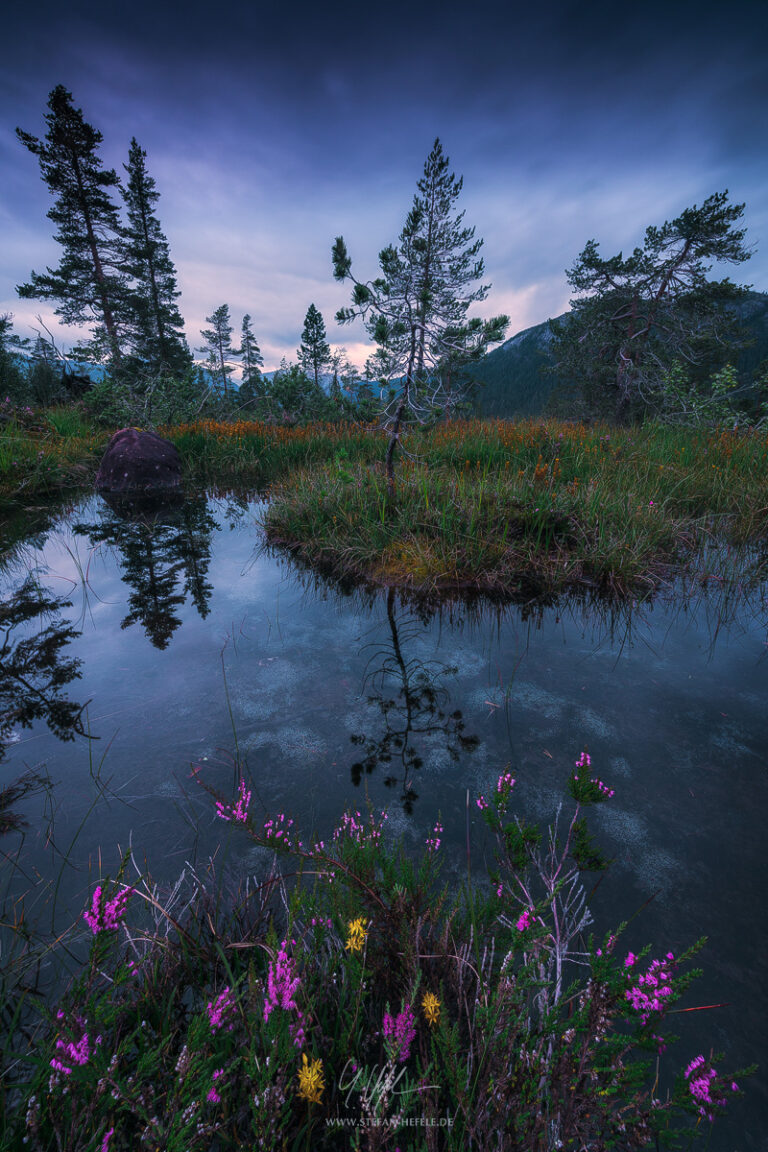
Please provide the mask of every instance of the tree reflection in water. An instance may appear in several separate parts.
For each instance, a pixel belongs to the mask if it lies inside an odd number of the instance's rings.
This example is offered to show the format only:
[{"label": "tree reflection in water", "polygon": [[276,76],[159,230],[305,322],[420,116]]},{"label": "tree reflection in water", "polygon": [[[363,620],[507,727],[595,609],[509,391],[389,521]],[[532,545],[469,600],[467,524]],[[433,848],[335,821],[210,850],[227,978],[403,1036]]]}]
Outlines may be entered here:
[{"label": "tree reflection in water", "polygon": [[190,598],[201,617],[205,618],[210,610],[209,603],[213,589],[207,578],[211,555],[211,534],[219,526],[208,510],[205,495],[162,503],[149,500],[119,500],[104,497],[110,507],[99,523],[75,525],[74,532],[87,537],[92,545],[105,544],[120,553],[122,579],[131,589],[128,600],[129,612],[121,623],[123,630],[139,622],[154,647],[165,649],[182,621],[177,610]]},{"label": "tree reflection in water", "polygon": [[[422,661],[415,657],[406,659],[402,646],[419,634],[418,623],[411,616],[397,619],[395,609],[396,589],[387,590],[386,608],[390,634],[390,641],[375,653],[368,665],[374,662],[379,666],[366,673],[364,683],[380,689],[367,697],[368,703],[379,707],[384,723],[384,731],[377,740],[364,734],[355,734],[349,739],[363,750],[362,758],[351,766],[352,783],[359,785],[364,774],[371,774],[378,765],[386,766],[388,773],[383,782],[389,787],[401,787],[400,800],[406,813],[411,814],[418,794],[414,787],[416,772],[424,765],[417,749],[417,742],[440,732],[445,735],[445,750],[453,762],[458,761],[462,752],[472,751],[479,742],[478,737],[465,735],[461,710],[446,713],[450,697],[448,689],[438,683],[441,678],[456,674],[457,668],[435,661]],[[385,686],[392,682],[397,685],[396,696],[386,695]]]},{"label": "tree reflection in water", "polygon": [[[87,736],[81,717],[85,707],[61,695],[62,687],[81,676],[79,659],[63,657],[62,648],[81,634],[58,616],[62,610],[71,606],[71,601],[47,595],[31,573],[20,588],[0,602],[0,762],[16,727],[30,728],[35,720],[43,720],[60,740],[72,740],[76,735]],[[9,806],[29,791],[44,786],[43,778],[33,772],[29,772],[0,791],[0,833],[19,827],[24,821],[9,810]]]}]

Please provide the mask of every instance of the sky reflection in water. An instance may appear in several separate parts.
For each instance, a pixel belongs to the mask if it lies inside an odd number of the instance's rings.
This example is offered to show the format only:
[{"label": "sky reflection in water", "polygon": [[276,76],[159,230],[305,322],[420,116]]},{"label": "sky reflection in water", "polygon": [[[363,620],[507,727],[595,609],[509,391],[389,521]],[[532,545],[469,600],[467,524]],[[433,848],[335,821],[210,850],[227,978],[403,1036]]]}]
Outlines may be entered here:
[{"label": "sky reflection in water", "polygon": [[[574,761],[584,747],[616,797],[589,813],[600,845],[615,862],[591,900],[599,933],[654,898],[625,932],[627,950],[653,940],[656,953],[678,952],[702,934],[711,939],[700,960],[705,971],[685,1005],[729,1002],[731,1007],[676,1017],[681,1042],[670,1051],[675,1066],[710,1048],[726,1050],[729,1065],[765,1062],[766,1006],[764,971],[766,873],[764,864],[768,659],[765,588],[735,603],[720,591],[617,612],[574,604],[542,609],[454,609],[429,617],[389,595],[342,595],[261,550],[257,502],[194,499],[159,517],[125,516],[92,497],[50,531],[19,550],[1,578],[4,594],[18,590],[32,568],[46,593],[72,601],[57,619],[80,634],[61,646],[61,660],[81,660],[80,676],[59,687],[61,697],[87,705],[81,717],[94,738],[59,742],[43,718],[9,731],[0,780],[5,786],[29,766],[51,774],[52,797],[30,794],[13,806],[29,822],[23,834],[9,832],[2,845],[31,876],[57,877],[66,854],[57,901],[61,922],[79,917],[99,868],[113,873],[131,837],[137,862],[161,882],[173,882],[186,861],[204,861],[223,844],[219,862],[238,871],[262,869],[267,854],[214,816],[212,801],[195,782],[193,767],[213,786],[234,796],[237,754],[244,760],[254,813],[288,812],[302,830],[327,836],[345,807],[389,807],[388,831],[419,847],[440,813],[447,870],[460,880],[465,868],[466,796],[469,789],[473,856],[478,872],[490,846],[473,800],[511,764],[517,810],[528,819],[552,820]],[[768,1102],[759,1071],[735,1120],[722,1124],[712,1147],[757,1152],[768,1129]],[[18,872],[9,883],[14,894],[30,888]],[[20,624],[18,638],[30,636],[38,625]]]}]

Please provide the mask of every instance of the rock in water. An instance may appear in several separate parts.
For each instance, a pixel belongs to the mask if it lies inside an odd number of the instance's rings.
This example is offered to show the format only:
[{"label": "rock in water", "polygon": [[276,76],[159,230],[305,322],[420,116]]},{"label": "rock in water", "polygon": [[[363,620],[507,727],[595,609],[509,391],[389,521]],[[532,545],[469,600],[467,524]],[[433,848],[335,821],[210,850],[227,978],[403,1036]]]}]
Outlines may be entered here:
[{"label": "rock in water", "polygon": [[120,429],[112,436],[98,470],[95,482],[96,490],[117,493],[151,493],[179,487],[181,479],[181,461],[176,447],[169,441],[152,432],[131,428]]}]

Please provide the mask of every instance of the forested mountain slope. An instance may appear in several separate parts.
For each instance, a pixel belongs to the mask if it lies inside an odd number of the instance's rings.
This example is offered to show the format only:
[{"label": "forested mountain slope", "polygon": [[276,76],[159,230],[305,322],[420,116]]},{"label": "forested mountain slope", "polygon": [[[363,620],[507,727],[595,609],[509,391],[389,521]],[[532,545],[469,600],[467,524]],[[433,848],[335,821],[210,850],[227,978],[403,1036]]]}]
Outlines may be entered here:
[{"label": "forested mountain slope", "polygon": [[[544,370],[553,363],[550,351],[551,335],[548,321],[520,332],[486,355],[472,370],[473,377],[481,382],[475,393],[475,413],[484,417],[541,416],[552,392],[561,382]],[[768,359],[768,293],[750,291],[735,307],[752,343],[736,353],[734,363],[743,384],[751,381],[762,362]],[[554,319],[562,320],[568,313]]]}]

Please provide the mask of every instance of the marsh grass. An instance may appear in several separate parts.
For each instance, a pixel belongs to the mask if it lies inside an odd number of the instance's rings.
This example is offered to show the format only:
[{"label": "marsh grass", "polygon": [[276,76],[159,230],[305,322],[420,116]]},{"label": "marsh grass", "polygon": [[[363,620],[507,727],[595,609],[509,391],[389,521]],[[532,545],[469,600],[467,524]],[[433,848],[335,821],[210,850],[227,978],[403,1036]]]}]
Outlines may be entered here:
[{"label": "marsh grass", "polygon": [[108,437],[87,419],[77,408],[61,407],[39,412],[14,414],[0,423],[0,499],[19,500],[83,486],[93,480]]},{"label": "marsh grass", "polygon": [[768,535],[768,437],[763,433],[692,433],[662,426],[623,430],[551,422],[474,422],[445,425],[406,437],[393,501],[380,470],[357,461],[343,468],[336,462],[305,468],[272,485],[265,521],[268,538],[337,576],[361,578],[376,584],[400,583],[425,592],[463,588],[505,595],[534,590],[546,593],[586,584],[619,594],[652,586],[695,566],[713,540],[732,550],[751,544],[764,544]]}]

